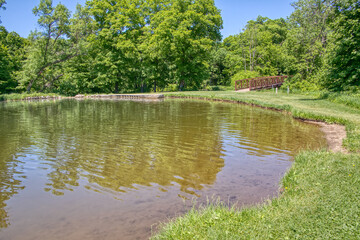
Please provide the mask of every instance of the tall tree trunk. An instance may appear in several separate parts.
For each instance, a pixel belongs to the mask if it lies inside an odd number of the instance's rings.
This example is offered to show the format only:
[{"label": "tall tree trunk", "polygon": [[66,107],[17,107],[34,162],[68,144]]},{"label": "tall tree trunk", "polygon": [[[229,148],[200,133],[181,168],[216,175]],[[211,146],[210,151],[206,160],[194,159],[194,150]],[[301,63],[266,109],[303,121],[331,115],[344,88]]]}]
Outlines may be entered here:
[{"label": "tall tree trunk", "polygon": [[242,46],[242,53],[244,64],[244,69],[246,73],[247,68],[245,67],[247,67],[246,64],[246,57],[244,52],[244,48]]},{"label": "tall tree trunk", "polygon": [[119,84],[117,81],[115,84],[115,88],[114,92],[117,93],[119,93]]},{"label": "tall tree trunk", "polygon": [[34,79],[30,81],[28,85],[26,90],[28,94],[29,92],[30,94],[30,91],[34,81]]},{"label": "tall tree trunk", "polygon": [[252,53],[251,48],[251,44],[250,42],[249,49],[249,57],[250,61],[249,59],[250,71],[254,70],[252,68],[252,56],[251,51]]}]

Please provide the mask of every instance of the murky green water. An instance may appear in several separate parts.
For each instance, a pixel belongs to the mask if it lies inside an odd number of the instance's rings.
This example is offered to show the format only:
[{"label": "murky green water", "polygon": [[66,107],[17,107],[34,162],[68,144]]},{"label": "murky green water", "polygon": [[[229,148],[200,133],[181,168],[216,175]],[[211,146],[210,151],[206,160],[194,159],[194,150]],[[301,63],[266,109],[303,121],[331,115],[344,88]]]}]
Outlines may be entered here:
[{"label": "murky green water", "polygon": [[280,113],[235,104],[177,100],[168,100],[160,102],[105,101],[93,100],[80,101],[71,100],[53,102],[28,102],[0,103],[0,239],[144,239],[151,235],[151,225],[185,212],[192,203],[183,199],[197,198],[199,202],[205,201],[208,196],[218,196],[227,201],[241,205],[254,203],[276,194],[279,180],[291,163],[292,156],[300,149],[324,147],[326,143],[321,132],[316,126],[297,121]]}]

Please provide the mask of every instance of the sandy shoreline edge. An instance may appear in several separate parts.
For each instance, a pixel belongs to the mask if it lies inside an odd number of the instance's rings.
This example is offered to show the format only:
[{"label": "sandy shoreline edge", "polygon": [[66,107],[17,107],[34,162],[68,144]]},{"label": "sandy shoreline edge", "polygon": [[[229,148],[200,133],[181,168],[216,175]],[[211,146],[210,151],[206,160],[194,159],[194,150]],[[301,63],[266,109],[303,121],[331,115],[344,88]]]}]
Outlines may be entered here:
[{"label": "sandy shoreline edge", "polygon": [[345,126],[337,124],[330,124],[323,122],[308,120],[303,120],[304,122],[317,125],[319,126],[321,131],[325,134],[325,136],[328,146],[328,150],[335,153],[338,152],[344,153],[348,153],[348,151],[344,148],[342,144],[347,135]]}]

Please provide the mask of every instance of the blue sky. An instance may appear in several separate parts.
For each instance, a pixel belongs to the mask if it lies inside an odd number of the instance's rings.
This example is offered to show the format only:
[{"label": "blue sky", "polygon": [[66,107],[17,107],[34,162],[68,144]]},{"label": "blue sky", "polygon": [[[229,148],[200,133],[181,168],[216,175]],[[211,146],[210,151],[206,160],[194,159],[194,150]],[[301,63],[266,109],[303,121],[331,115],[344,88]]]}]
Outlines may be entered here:
[{"label": "blue sky", "polygon": [[[273,19],[282,17],[285,18],[289,16],[293,10],[290,4],[293,0],[219,0],[215,0],[215,5],[221,10],[224,23],[224,29],[221,31],[224,38],[230,35],[238,34],[246,25],[247,21],[256,19],[259,15]],[[0,10],[1,21],[8,31],[14,31],[18,33],[23,37],[27,37],[31,30],[35,30],[37,27],[37,18],[33,15],[32,10],[34,6],[38,5],[41,0],[7,0],[6,10]],[[53,0],[54,5],[60,2],[68,7],[73,13],[77,3],[84,4],[86,0]]]}]

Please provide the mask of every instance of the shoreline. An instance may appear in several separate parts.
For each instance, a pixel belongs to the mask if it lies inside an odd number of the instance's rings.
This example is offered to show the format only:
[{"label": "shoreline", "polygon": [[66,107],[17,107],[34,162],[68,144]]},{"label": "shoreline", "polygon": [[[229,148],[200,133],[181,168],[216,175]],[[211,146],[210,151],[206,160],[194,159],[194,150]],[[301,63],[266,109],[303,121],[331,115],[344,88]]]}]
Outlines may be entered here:
[{"label": "shoreline", "polygon": [[315,121],[309,120],[302,120],[305,122],[310,124],[314,124],[319,126],[321,131],[325,134],[325,138],[327,142],[328,148],[328,150],[334,153],[340,152],[344,154],[348,154],[350,152],[344,148],[343,145],[343,141],[347,136],[346,129],[344,125],[334,124],[328,124],[324,122]]},{"label": "shoreline", "polygon": [[139,93],[140,94],[95,94],[89,95],[79,94],[75,96],[71,97],[61,96],[31,96],[20,99],[9,100],[5,99],[0,101],[0,102],[17,101],[47,100],[78,99],[76,100],[89,99],[111,99],[134,100],[157,100],[166,98],[175,99],[191,99],[207,101],[222,102],[246,105],[259,108],[291,114],[293,118],[310,124],[314,124],[319,126],[321,131],[325,134],[325,138],[327,142],[328,148],[329,151],[334,152],[349,153],[349,151],[345,149],[343,145],[343,141],[347,136],[346,130],[344,125],[336,124],[335,123],[329,124],[324,121],[307,118],[302,118],[296,117],[289,111],[282,109],[274,107],[269,107],[254,103],[251,103],[238,100],[221,99],[213,98],[201,97],[183,96],[179,96],[167,95],[156,93],[143,94]]},{"label": "shoreline", "polygon": [[[321,131],[325,134],[325,138],[328,146],[328,150],[335,153],[340,152],[346,154],[350,152],[343,147],[343,140],[347,138],[346,126],[334,123],[330,124],[323,121],[303,118],[299,118],[292,116],[295,119],[311,124],[318,125]],[[172,96],[166,96],[166,98],[181,99],[191,99],[208,101],[221,102],[248,105],[248,106],[257,107],[264,109],[269,110],[286,113],[292,115],[291,112],[273,107],[268,107],[256,104],[233,100],[221,99],[213,99],[204,97]]]},{"label": "shoreline", "polygon": [[[357,197],[353,193],[357,186],[353,184],[352,178],[358,175],[355,167],[360,160],[358,150],[349,148],[349,152],[345,147],[349,147],[348,139],[354,137],[354,130],[350,128],[351,124],[357,126],[358,118],[350,118],[346,115],[336,118],[343,111],[339,106],[330,114],[324,114],[316,109],[321,109],[322,105],[315,104],[315,110],[308,111],[296,102],[292,106],[289,102],[270,101],[258,100],[256,95],[256,101],[250,98],[238,97],[232,98],[222,95],[212,95],[201,97],[188,95],[182,96],[173,96],[165,94],[165,98],[191,99],[242,104],[280,112],[293,118],[311,124],[318,125],[326,139],[328,148],[321,151],[305,151],[296,156],[294,162],[286,174],[281,179],[277,196],[260,205],[252,205],[239,210],[220,205],[211,205],[191,210],[184,215],[179,216],[160,224],[152,235],[152,239],[167,239],[171,236],[182,236],[187,239],[197,236],[205,237],[209,229],[214,230],[221,236],[226,237],[228,232],[234,232],[234,236],[251,236],[255,238],[258,233],[272,225],[271,228],[276,229],[276,235],[280,238],[294,234],[293,229],[313,232],[314,236],[325,236],[321,234],[334,230],[336,226],[349,221],[348,210],[347,206],[354,202]],[[269,233],[265,231],[261,233],[266,239]],[[242,223],[243,227],[239,226],[233,222]],[[321,219],[321,225],[317,220],[313,222],[314,219]],[[211,221],[215,225],[206,225]],[[331,209],[336,209],[336,211],[327,211]],[[63,97],[72,99],[76,97]],[[354,207],[356,213],[357,203]],[[351,150],[356,154],[350,154]],[[336,219],[329,222],[328,219]],[[283,218],[287,220],[278,221]]]},{"label": "shoreline", "polygon": [[[279,184],[279,195],[262,204],[249,206],[241,209],[234,208],[222,203],[210,203],[199,208],[194,208],[184,215],[162,223],[150,239],[206,239],[215,236],[219,239],[265,239],[274,238],[278,239],[295,238],[302,236],[310,236],[321,239],[334,238],[352,238],[360,236],[360,232],[356,228],[356,217],[360,210],[360,205],[355,203],[359,197],[356,193],[360,171],[357,164],[360,163],[358,126],[359,122],[357,110],[348,115],[347,108],[340,105],[333,106],[333,103],[324,102],[309,98],[304,95],[297,97],[293,95],[275,96],[256,94],[245,94],[237,95],[230,93],[221,94],[210,93],[204,96],[200,93],[182,93],[178,96],[170,95],[165,97],[174,98],[195,99],[243,104],[281,112],[306,123],[318,125],[320,129],[325,135],[328,146],[327,150],[313,151],[303,151],[296,155],[293,164],[282,178]],[[340,228],[346,223],[349,228]],[[332,109],[332,112],[324,111],[324,109]]]},{"label": "shoreline", "polygon": [[45,95],[47,94],[36,96],[29,96],[21,97],[23,96],[16,97],[13,99],[8,99],[5,97],[3,95],[1,99],[0,97],[0,102],[19,101],[45,100],[51,100],[72,99],[126,99],[124,100],[130,99],[128,100],[135,99],[162,99],[165,97],[164,94],[160,94],[156,93],[152,94],[144,94],[140,93],[138,94],[90,94],[92,95],[79,94],[75,96],[69,96],[53,95],[55,96],[49,95]]}]

